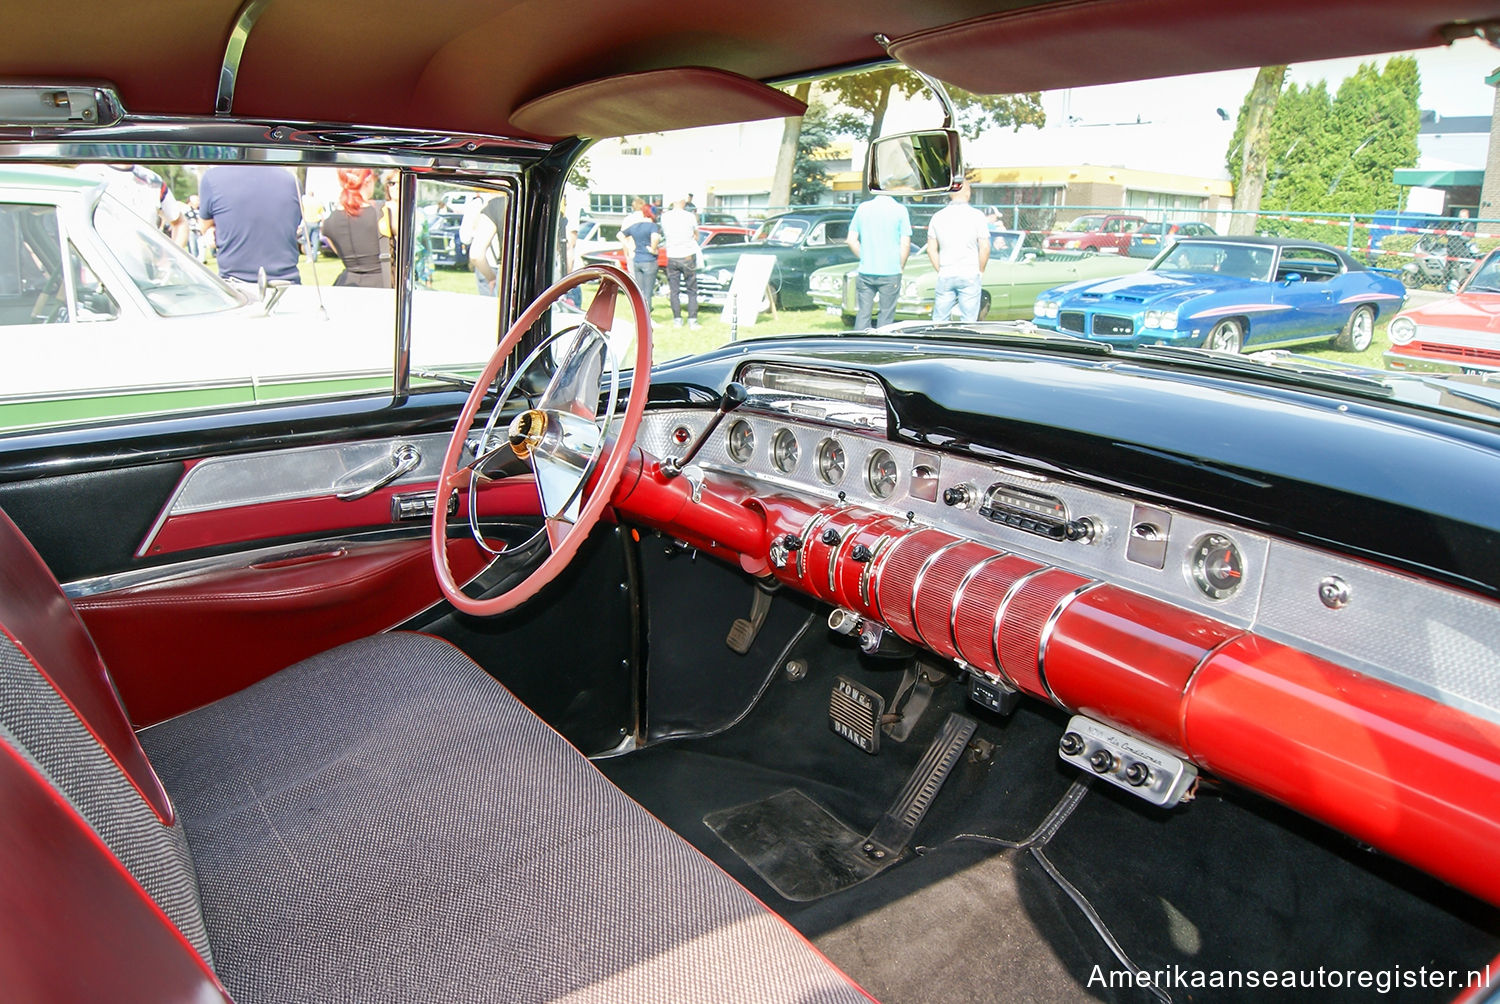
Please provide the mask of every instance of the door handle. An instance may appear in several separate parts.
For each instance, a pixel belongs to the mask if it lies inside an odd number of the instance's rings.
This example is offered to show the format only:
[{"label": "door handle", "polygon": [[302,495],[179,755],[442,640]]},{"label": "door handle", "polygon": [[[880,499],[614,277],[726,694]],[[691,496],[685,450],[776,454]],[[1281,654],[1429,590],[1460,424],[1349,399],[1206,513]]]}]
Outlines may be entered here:
[{"label": "door handle", "polygon": [[389,458],[391,468],[372,483],[355,489],[337,493],[336,498],[342,501],[354,501],[368,496],[414,470],[421,462],[420,452],[411,444],[402,444],[394,448]]}]

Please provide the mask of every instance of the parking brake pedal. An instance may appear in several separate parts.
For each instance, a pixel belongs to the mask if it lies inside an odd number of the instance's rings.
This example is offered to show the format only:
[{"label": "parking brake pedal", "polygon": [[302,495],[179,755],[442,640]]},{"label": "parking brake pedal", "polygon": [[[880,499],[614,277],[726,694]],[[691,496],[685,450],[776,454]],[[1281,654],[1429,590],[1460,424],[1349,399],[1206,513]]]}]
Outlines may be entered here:
[{"label": "parking brake pedal", "polygon": [[764,624],[770,610],[772,601],[772,594],[756,586],[753,592],[751,611],[748,619],[737,619],[733,622],[726,638],[726,644],[731,650],[740,655],[747,654]]},{"label": "parking brake pedal", "polygon": [[977,727],[975,720],[952,712],[892,806],[883,815],[861,845],[861,849],[868,858],[879,861],[890,861],[904,851],[941,788],[971,740]]}]

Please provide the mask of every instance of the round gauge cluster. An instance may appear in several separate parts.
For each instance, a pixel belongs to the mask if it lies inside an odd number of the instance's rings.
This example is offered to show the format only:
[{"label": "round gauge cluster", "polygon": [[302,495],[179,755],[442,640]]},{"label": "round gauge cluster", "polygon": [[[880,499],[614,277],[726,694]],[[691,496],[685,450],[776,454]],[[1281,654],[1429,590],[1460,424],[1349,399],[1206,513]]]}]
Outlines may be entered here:
[{"label": "round gauge cluster", "polygon": [[826,485],[835,486],[842,482],[846,472],[847,460],[844,448],[836,440],[829,438],[822,441],[817,449],[816,468],[818,476]]},{"label": "round gauge cluster", "polygon": [[876,448],[871,454],[866,467],[866,480],[868,488],[877,499],[887,499],[895,492],[898,480],[898,468],[895,460],[887,450]]},{"label": "round gauge cluster", "polygon": [[1201,537],[1196,541],[1189,558],[1189,570],[1193,582],[1202,593],[1211,599],[1218,600],[1227,599],[1235,593],[1243,580],[1244,564],[1242,555],[1237,545],[1223,534],[1211,533]]},{"label": "round gauge cluster", "polygon": [[[900,466],[890,450],[876,446],[863,461],[863,486],[874,499],[883,501],[893,497],[900,482]],[[813,472],[822,484],[832,487],[841,487],[848,473],[849,459],[845,446],[837,439],[830,436],[820,440],[813,455]],[[771,466],[779,473],[789,475],[797,470],[801,457],[801,446],[794,430],[784,426],[775,429],[770,438],[768,451]],[[748,465],[754,457],[758,443],[755,429],[749,421],[741,419],[733,422],[727,430],[724,446],[728,458],[738,465]],[[680,441],[679,433],[687,433],[687,428],[673,429],[673,441]]]},{"label": "round gauge cluster", "polygon": [[790,473],[796,468],[799,457],[799,447],[796,437],[789,429],[781,428],[774,434],[771,446],[772,462],[775,468],[782,473]]},{"label": "round gauge cluster", "polygon": [[755,438],[753,430],[747,421],[740,420],[732,424],[728,432],[726,446],[729,457],[737,463],[743,464],[749,461],[753,454],[755,443]]}]

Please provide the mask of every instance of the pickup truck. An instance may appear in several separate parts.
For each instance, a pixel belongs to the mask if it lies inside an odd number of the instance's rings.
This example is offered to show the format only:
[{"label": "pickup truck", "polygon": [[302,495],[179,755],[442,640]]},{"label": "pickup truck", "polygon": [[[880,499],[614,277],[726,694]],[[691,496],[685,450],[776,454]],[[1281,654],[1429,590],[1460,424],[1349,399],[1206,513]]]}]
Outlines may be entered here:
[{"label": "pickup truck", "polygon": [[1088,214],[1073,220],[1064,228],[1049,234],[1044,243],[1044,251],[1066,250],[1123,254],[1127,252],[1132,234],[1136,229],[1148,222],[1143,216],[1112,214]]}]

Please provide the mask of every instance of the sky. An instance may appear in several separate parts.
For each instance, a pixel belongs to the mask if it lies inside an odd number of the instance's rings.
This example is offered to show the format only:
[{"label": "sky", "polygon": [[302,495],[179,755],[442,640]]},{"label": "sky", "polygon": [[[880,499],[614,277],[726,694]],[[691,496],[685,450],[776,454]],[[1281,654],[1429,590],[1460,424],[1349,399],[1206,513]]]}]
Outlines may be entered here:
[{"label": "sky", "polygon": [[[1216,109],[1223,108],[1233,120],[1258,71],[1254,68],[1181,77],[1049,92],[1043,96],[1049,122],[1065,123],[1071,113],[1085,124],[1132,122],[1138,117],[1156,120],[1197,120],[1217,116]],[[1418,51],[1417,55],[1422,87],[1420,106],[1447,116],[1491,114],[1496,90],[1484,84],[1484,78],[1500,65],[1500,50],[1476,39],[1464,39],[1444,48]],[[1292,65],[1286,81],[1304,86],[1326,78],[1331,92],[1363,62],[1384,63],[1390,55],[1330,60]]]},{"label": "sky", "polygon": [[[1041,97],[1048,121],[1045,130],[992,130],[979,140],[965,143],[965,159],[971,165],[1009,165],[1109,164],[1209,178],[1225,177],[1224,157],[1240,105],[1254,81],[1257,69],[1246,69],[1046,92]],[[1447,116],[1491,115],[1496,91],[1483,80],[1500,65],[1500,50],[1476,39],[1463,39],[1450,46],[1417,52],[1422,89],[1420,107]],[[1390,54],[1296,64],[1289,69],[1286,81],[1306,85],[1327,79],[1331,92],[1364,61],[1382,64]],[[929,99],[909,103],[888,118],[887,131],[937,126],[935,102]]]}]

